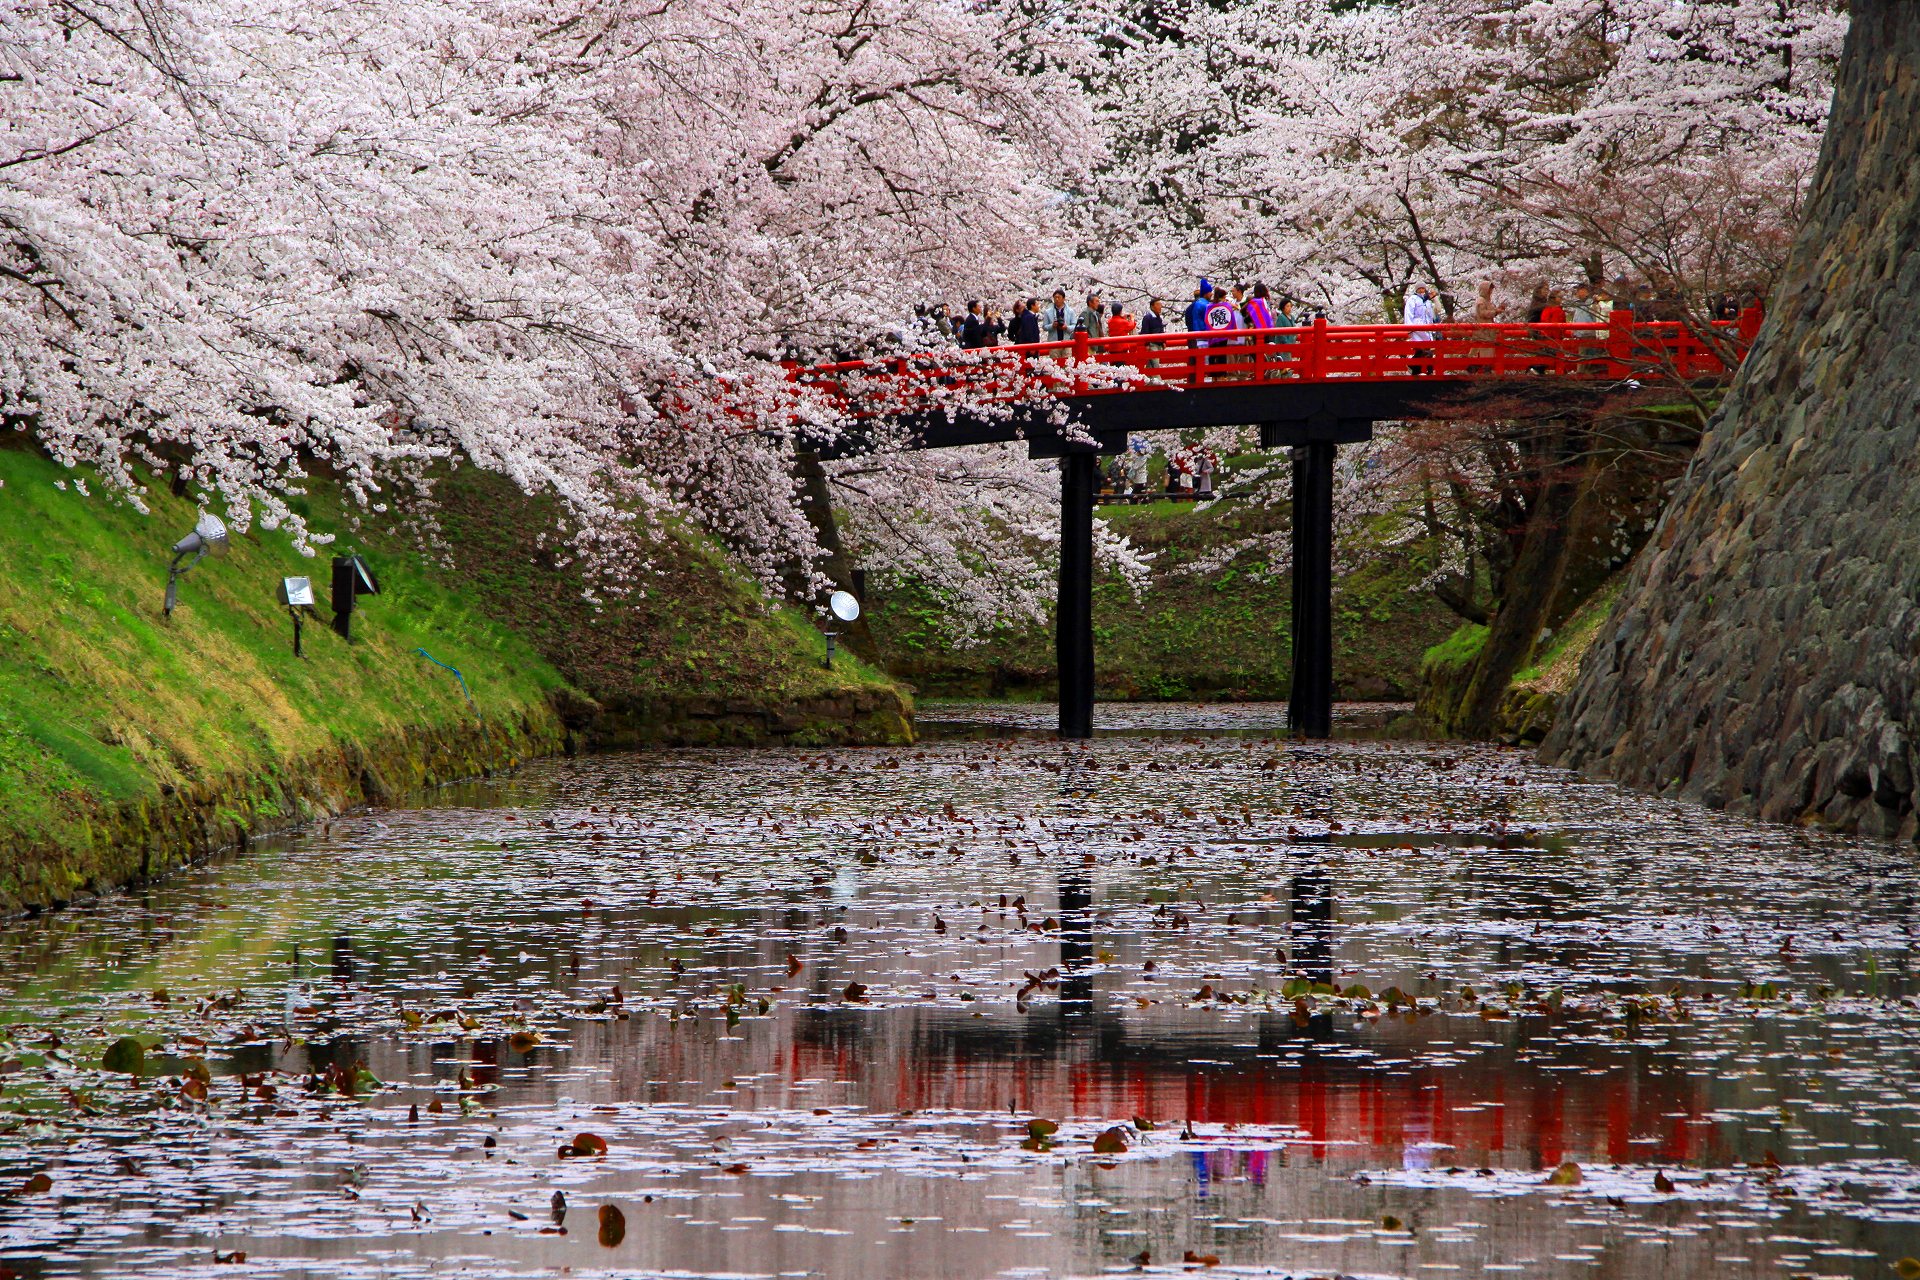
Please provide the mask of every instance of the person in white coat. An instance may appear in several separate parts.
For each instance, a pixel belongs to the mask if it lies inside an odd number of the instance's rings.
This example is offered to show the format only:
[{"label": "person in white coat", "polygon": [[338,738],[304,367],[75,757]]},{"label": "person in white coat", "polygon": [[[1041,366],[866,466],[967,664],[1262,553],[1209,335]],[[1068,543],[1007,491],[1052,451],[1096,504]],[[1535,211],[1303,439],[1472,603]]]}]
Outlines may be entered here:
[{"label": "person in white coat", "polygon": [[1414,359],[1410,370],[1417,376],[1433,372],[1434,345],[1439,336],[1433,329],[1421,327],[1439,324],[1441,317],[1440,310],[1428,287],[1423,285],[1416,288],[1414,296],[1406,303],[1405,322],[1414,329],[1409,336],[1413,349]]}]

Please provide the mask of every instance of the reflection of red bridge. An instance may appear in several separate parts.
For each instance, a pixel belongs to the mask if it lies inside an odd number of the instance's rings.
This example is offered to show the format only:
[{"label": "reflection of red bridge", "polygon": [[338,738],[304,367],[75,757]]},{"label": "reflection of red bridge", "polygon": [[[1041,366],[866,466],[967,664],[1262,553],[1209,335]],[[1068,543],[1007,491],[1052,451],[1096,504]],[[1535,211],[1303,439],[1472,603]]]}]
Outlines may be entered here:
[{"label": "reflection of red bridge", "polygon": [[873,1109],[959,1111],[1121,1121],[1140,1115],[1159,1124],[1248,1125],[1295,1130],[1314,1156],[1335,1158],[1347,1147],[1358,1160],[1400,1164],[1433,1147],[1432,1164],[1554,1166],[1566,1159],[1677,1163],[1700,1157],[1707,1129],[1695,1123],[1709,1109],[1699,1081],[1625,1065],[1600,1075],[1580,1069],[1551,1070],[1501,1050],[1475,1050],[1457,1065],[1384,1068],[1339,1054],[1337,1045],[1291,1041],[1303,1056],[1283,1062],[1270,1057],[1221,1063],[1187,1060],[1215,1050],[1186,1042],[1161,1049],[1136,1044],[1116,1055],[1096,1040],[1075,1053],[1071,1042],[971,1055],[961,1038],[895,1055],[846,1026],[814,1029],[788,1046],[781,1065],[789,1080],[829,1076],[855,1082],[858,1100]]},{"label": "reflection of red bridge", "polygon": [[[892,422],[910,447],[929,448],[1022,440],[1035,456],[1062,459],[1062,527],[1056,635],[1061,737],[1090,737],[1093,699],[1092,538],[1096,457],[1123,450],[1130,432],[1258,424],[1263,448],[1297,446],[1294,462],[1294,656],[1289,724],[1307,737],[1327,737],[1331,726],[1331,554],[1334,459],[1337,445],[1368,440],[1376,421],[1426,417],[1443,405],[1477,398],[1489,416],[1514,417],[1550,395],[1561,413],[1582,388],[1595,400],[1631,379],[1671,384],[1725,378],[1758,335],[1763,317],[1756,307],[1734,321],[1698,328],[1678,322],[1635,323],[1630,312],[1616,309],[1605,324],[1308,326],[1299,328],[1143,335],[933,353],[791,369],[793,380],[821,392],[854,420]],[[821,446],[846,452],[872,446],[866,432]],[[1056,421],[1064,405],[1071,431]]]}]

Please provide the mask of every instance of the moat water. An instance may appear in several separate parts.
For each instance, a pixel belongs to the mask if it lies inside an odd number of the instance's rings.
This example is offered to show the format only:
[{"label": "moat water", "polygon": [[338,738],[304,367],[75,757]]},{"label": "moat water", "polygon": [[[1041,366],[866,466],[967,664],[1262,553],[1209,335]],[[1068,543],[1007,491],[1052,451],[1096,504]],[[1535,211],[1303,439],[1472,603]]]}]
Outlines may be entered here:
[{"label": "moat water", "polygon": [[[1508,749],[1398,738],[1391,716],[1344,707],[1335,742],[1289,743],[1277,706],[1101,707],[1093,743],[1055,743],[1046,707],[952,705],[924,710],[920,746],[836,751],[668,751],[540,762],[514,776],[440,791],[413,807],[356,814],[165,882],[0,929],[0,1276],[1066,1277],[1121,1273],[1285,1276],[1883,1277],[1920,1249],[1920,979],[1913,969],[1920,863],[1911,849],[1765,826],[1582,781]],[[136,1072],[102,1070],[103,1051],[126,1036],[143,1048]]]}]

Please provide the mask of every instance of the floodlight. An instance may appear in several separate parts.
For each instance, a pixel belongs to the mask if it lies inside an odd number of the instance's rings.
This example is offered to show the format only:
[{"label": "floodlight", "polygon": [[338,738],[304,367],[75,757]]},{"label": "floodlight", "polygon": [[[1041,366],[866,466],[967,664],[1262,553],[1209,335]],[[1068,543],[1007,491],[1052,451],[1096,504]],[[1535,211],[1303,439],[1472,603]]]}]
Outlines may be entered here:
[{"label": "floodlight", "polygon": [[163,609],[164,615],[169,618],[177,602],[177,581],[209,554],[224,555],[228,549],[229,531],[219,518],[209,513],[201,512],[193,531],[173,545]]},{"label": "floodlight", "polygon": [[296,657],[303,657],[302,646],[303,613],[312,611],[316,601],[310,579],[306,577],[286,577],[280,580],[277,590],[278,602],[288,609],[293,625],[293,652]]},{"label": "floodlight", "polygon": [[[851,623],[860,616],[860,606],[856,597],[847,591],[837,590],[831,594],[828,604],[833,617],[844,623]],[[824,631],[825,641],[825,664],[828,669],[832,668],[838,631],[829,629]]]}]

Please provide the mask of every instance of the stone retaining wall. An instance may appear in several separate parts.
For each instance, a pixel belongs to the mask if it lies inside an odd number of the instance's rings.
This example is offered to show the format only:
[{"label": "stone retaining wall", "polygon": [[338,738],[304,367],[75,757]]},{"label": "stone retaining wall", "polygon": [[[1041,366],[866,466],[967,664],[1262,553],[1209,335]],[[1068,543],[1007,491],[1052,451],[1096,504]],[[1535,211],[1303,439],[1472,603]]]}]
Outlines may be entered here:
[{"label": "stone retaining wall", "polygon": [[1633,574],[1608,629],[1592,649],[1544,753],[1587,772],[1741,812],[1911,838],[1914,834],[1915,738],[1920,729],[1920,295],[1920,5],[1907,0],[1855,0],[1834,108],[1806,214],[1763,332]]}]

